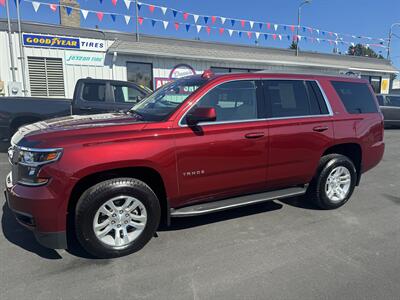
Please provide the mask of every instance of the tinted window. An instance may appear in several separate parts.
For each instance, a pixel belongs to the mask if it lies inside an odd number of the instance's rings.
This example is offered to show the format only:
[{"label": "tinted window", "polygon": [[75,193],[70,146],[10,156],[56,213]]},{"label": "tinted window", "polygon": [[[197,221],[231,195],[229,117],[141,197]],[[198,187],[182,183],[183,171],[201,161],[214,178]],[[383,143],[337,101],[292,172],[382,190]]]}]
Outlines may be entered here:
[{"label": "tinted window", "polygon": [[313,115],[321,114],[321,109],[320,109],[316,94],[311,89],[310,98],[304,81],[298,80],[266,80],[264,83],[264,93],[268,103],[271,117],[289,117]]},{"label": "tinted window", "polygon": [[227,121],[248,120],[257,119],[258,114],[257,101],[257,89],[255,81],[235,81],[222,84],[218,86],[206,94],[195,107],[213,107],[216,109],[217,121]]},{"label": "tinted window", "polygon": [[389,106],[400,107],[400,96],[388,96],[386,97],[387,101],[387,106]]},{"label": "tinted window", "polygon": [[98,102],[104,102],[105,100],[105,96],[106,86],[105,84],[97,83],[85,83],[84,86],[83,90],[82,95],[83,100],[87,101]]},{"label": "tinted window", "polygon": [[136,103],[140,101],[144,97],[144,93],[133,87],[131,87],[120,85],[113,85],[112,88],[114,95],[115,102],[122,103]]},{"label": "tinted window", "polygon": [[367,84],[363,83],[351,82],[333,81],[332,84],[342,101],[346,109],[350,114],[367,113],[373,113],[378,112],[377,106],[373,96]]},{"label": "tinted window", "polygon": [[384,97],[382,96],[377,96],[378,102],[380,106],[384,106]]},{"label": "tinted window", "polygon": [[318,85],[315,81],[309,81],[307,82],[308,92],[309,90],[310,103],[317,102],[318,104],[319,109],[318,113],[324,114],[328,114],[329,112],[328,108],[323,95]]}]

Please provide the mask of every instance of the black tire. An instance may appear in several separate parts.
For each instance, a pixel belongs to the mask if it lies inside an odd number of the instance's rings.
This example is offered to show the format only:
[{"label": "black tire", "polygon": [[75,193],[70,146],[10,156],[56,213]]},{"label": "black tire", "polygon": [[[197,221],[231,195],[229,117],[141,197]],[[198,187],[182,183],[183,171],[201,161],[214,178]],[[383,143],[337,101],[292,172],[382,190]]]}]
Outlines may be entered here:
[{"label": "black tire", "polygon": [[[357,182],[357,172],[353,162],[347,157],[343,155],[337,154],[329,154],[321,158],[317,173],[310,184],[307,191],[307,199],[312,201],[318,208],[327,210],[334,209],[338,208],[345,204],[351,197]],[[348,192],[346,196],[343,200],[337,201],[333,201],[327,196],[326,187],[327,180],[329,175],[333,170],[341,165],[349,170],[351,179],[350,184]]]},{"label": "black tire", "polygon": [[[160,220],[161,210],[159,201],[156,195],[148,185],[139,180],[131,178],[116,178],[99,183],[93,186],[84,192],[78,201],[75,212],[75,230],[78,241],[88,253],[98,258],[111,258],[124,256],[138,251],[144,247],[154,235],[158,227]],[[139,200],[144,206],[147,213],[147,222],[141,234],[134,240],[125,246],[119,247],[107,245],[98,239],[95,234],[93,227],[93,223],[97,210],[106,202],[111,199],[120,195],[124,195],[133,197]]]}]

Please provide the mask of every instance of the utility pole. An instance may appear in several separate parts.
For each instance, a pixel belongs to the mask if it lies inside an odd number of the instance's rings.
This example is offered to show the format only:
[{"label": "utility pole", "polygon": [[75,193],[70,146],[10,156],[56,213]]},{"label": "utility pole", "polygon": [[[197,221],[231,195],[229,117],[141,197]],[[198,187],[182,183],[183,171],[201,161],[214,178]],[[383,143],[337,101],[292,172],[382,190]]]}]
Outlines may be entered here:
[{"label": "utility pole", "polygon": [[28,88],[27,90],[26,77],[26,70],[25,53],[24,49],[22,33],[21,26],[20,9],[20,5],[18,0],[16,2],[15,0],[17,12],[17,17],[19,36],[19,42],[20,56],[19,58],[21,62],[22,77],[23,89],[24,96],[27,96]]},{"label": "utility pole", "polygon": [[16,80],[15,64],[14,59],[14,55],[13,42],[11,26],[10,14],[9,5],[9,1],[7,0],[5,1],[6,5],[7,20],[8,26],[8,35],[10,51],[11,68],[12,74],[12,81],[15,82]]},{"label": "utility pole", "polygon": [[396,26],[400,26],[400,23],[393,23],[390,28],[389,33],[388,45],[387,56],[388,61],[390,58],[390,52],[391,42],[393,34],[393,28]]},{"label": "utility pole", "polygon": [[296,56],[300,55],[299,54],[299,30],[301,23],[301,10],[302,6],[306,4],[309,4],[313,1],[311,0],[305,0],[299,5],[298,10],[298,20],[296,34]]},{"label": "utility pole", "polygon": [[135,0],[135,5],[136,21],[136,40],[138,43],[140,39],[139,34],[139,13],[138,2],[139,1]]}]

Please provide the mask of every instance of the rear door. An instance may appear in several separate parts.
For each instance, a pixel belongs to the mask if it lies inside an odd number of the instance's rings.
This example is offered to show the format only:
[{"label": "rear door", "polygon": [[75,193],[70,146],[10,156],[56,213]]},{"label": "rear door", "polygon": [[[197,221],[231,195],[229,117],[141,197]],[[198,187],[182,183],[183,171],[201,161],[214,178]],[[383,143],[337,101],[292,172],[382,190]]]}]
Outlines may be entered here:
[{"label": "rear door", "polygon": [[334,138],[331,109],[317,81],[313,80],[286,80],[272,79],[263,81],[263,90],[267,107],[269,136],[269,154],[267,179],[269,188],[278,188],[310,182],[316,170],[323,150],[327,148]]},{"label": "rear door", "polygon": [[210,201],[239,194],[254,193],[266,187],[266,167],[268,152],[268,132],[263,119],[263,110],[261,98],[261,85],[259,80],[235,80],[218,85],[208,92],[194,107],[212,107],[216,109],[217,118],[216,122],[201,123],[195,128],[187,127],[184,117],[180,123],[176,136],[176,151],[178,178],[180,197],[193,203],[200,200],[205,201]]}]

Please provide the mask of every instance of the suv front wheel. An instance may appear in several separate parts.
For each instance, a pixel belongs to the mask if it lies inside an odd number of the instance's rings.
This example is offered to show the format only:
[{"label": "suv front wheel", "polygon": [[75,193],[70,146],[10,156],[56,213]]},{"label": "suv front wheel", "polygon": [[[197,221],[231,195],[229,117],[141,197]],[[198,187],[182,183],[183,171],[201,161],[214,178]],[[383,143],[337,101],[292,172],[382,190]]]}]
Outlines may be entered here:
[{"label": "suv front wheel", "polygon": [[321,158],[317,174],[311,182],[307,192],[308,198],[321,209],[335,209],[345,204],[351,196],[355,188],[357,176],[357,172],[353,162],[346,156],[338,154],[329,154]]},{"label": "suv front wheel", "polygon": [[137,251],[144,247],[147,243],[154,235],[159,225],[161,211],[158,198],[148,185],[139,180],[131,178],[116,178],[99,183],[93,186],[83,193],[76,206],[75,225],[78,240],[85,250],[92,255],[99,258],[109,258],[123,256]]}]

